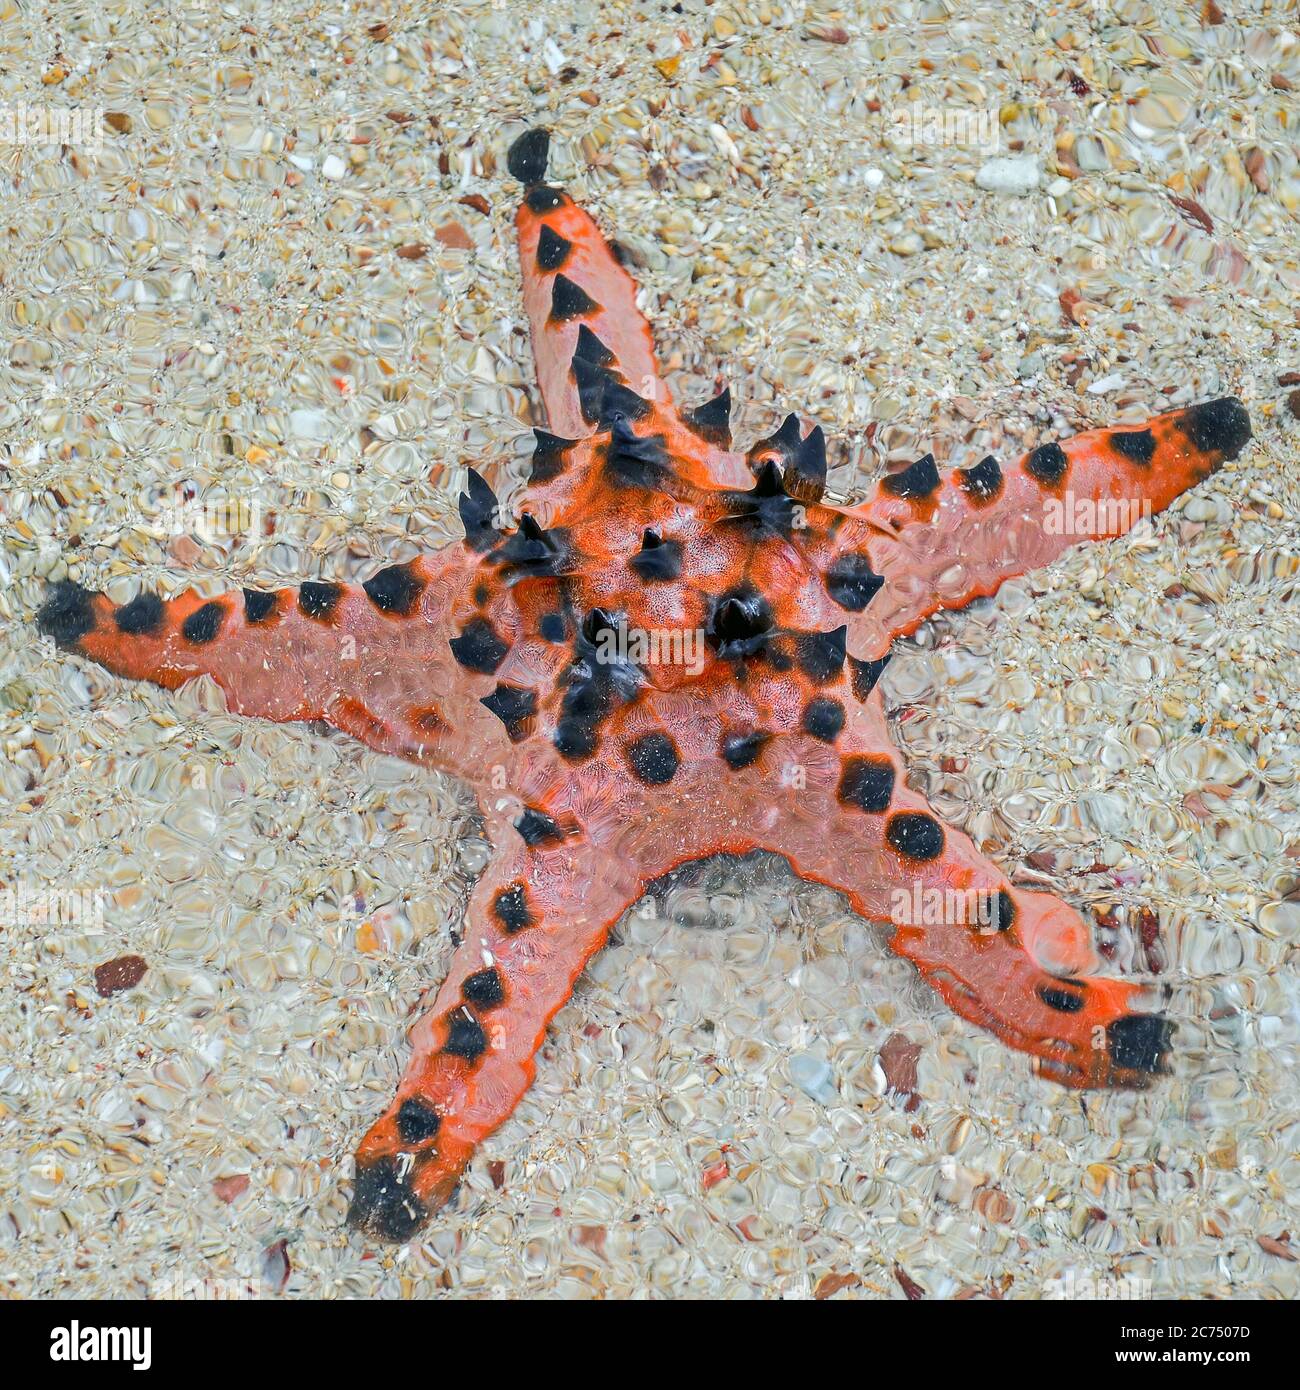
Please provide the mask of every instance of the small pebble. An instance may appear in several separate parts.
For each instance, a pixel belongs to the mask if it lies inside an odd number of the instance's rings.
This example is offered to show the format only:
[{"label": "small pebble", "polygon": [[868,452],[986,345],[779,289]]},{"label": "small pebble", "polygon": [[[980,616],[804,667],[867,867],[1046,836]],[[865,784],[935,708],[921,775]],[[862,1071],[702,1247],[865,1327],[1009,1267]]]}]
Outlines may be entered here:
[{"label": "small pebble", "polygon": [[824,1059],[806,1051],[790,1056],[789,1070],[792,1081],[811,1098],[824,1105],[830,1105],[836,1102],[839,1096],[832,1069]]},{"label": "small pebble", "polygon": [[1031,155],[992,158],[982,165],[976,175],[976,184],[987,191],[1019,195],[1025,195],[1039,187],[1041,174],[1038,160]]}]

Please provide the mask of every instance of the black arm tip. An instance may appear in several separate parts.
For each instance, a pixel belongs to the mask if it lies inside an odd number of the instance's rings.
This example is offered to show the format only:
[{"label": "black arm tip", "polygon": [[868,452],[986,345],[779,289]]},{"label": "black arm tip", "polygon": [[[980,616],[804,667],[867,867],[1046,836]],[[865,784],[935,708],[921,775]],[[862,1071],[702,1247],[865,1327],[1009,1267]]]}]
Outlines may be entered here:
[{"label": "black arm tip", "polygon": [[428,1210],[416,1195],[406,1174],[394,1156],[387,1155],[358,1166],[354,1186],[354,1193],[347,1218],[351,1226],[380,1239],[404,1244],[413,1237],[428,1216]]},{"label": "black arm tip", "polygon": [[92,605],[93,594],[75,582],[65,580],[57,583],[50,589],[46,601],[36,616],[37,629],[44,635],[52,638],[60,648],[71,648],[96,626]]},{"label": "black arm tip", "polygon": [[1226,460],[1236,459],[1252,437],[1252,428],[1248,412],[1240,400],[1232,397],[1224,397],[1192,407],[1187,411],[1185,428],[1195,447],[1202,452],[1221,454]]},{"label": "black arm tip", "polygon": [[507,156],[507,166],[512,176],[527,187],[540,183],[546,176],[550,134],[548,128],[536,127],[527,131],[516,139],[509,148]]}]

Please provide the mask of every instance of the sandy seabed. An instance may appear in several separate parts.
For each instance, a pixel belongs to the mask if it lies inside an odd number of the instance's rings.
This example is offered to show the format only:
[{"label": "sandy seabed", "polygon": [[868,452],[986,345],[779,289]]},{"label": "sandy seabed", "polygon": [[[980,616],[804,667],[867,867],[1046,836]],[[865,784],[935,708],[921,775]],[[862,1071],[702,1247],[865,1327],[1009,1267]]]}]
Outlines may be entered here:
[{"label": "sandy seabed", "polygon": [[[1068,4],[422,4],[0,3],[0,519],[0,902],[0,1289],[13,1296],[1047,1297],[1114,1285],[1160,1296],[1295,1297],[1300,1077],[1300,816],[1297,812],[1300,201],[1300,41],[1291,4]],[[766,434],[791,409],[828,432],[833,494],[856,499],[889,464],[933,450],[944,467],[1227,393],[1248,403],[1257,439],[1241,458],[1121,541],[1082,549],[900,645],[883,683],[913,784],[1019,882],[1046,886],[1093,917],[1111,969],[1164,986],[1178,1031],[1172,1075],[1144,1094],[1077,1094],[1034,1077],[1027,1059],[954,1017],[834,894],[798,884],[775,862],[709,865],[627,916],[553,1025],[530,1095],[478,1154],[455,1201],[408,1247],[377,1249],[343,1226],[355,1143],[392,1094],[421,992],[439,983],[484,847],[463,789],[320,729],[236,721],[206,681],[170,696],[52,651],[31,625],[47,581],[70,576],[113,595],[355,578],[460,535],[454,501],[470,461],[505,495],[519,485],[538,412],[514,251],[506,143],[536,122],[554,127],[552,173],[629,249],[675,397],[698,402],[729,381],[739,440]]]}]

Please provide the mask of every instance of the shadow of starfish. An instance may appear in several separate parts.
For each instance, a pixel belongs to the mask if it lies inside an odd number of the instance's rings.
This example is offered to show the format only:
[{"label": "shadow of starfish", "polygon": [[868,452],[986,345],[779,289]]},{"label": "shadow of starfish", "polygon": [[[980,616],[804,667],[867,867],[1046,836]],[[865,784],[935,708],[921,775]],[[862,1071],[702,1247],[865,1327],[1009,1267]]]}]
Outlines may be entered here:
[{"label": "shadow of starfish", "polygon": [[545,180],[548,133],[534,129],[512,144],[507,164],[526,192],[516,218],[527,313],[550,431],[538,431],[526,512],[508,529],[490,488],[472,471],[460,507],[466,541],[378,573],[359,587],[317,582],[282,591],[163,599],[144,593],[121,607],[68,581],[55,587],[37,618],[42,632],[120,675],[172,687],[206,673],[224,689],[231,711],[272,720],[322,719],[373,748],[463,776],[476,790],[494,853],[470,900],[464,938],[436,1000],[411,1031],[413,1053],[393,1103],[360,1143],[351,1220],[375,1236],[405,1240],[449,1197],[476,1144],[509,1115],[530,1083],[545,1029],[612,925],[652,882],[690,859],[762,849],[784,856],[797,874],[841,890],[861,915],[894,923],[892,943],[958,1013],[1034,1057],[1041,1073],[1071,1087],[1140,1086],[1164,1069],[1172,1028],[1162,1017],[1136,1010],[1137,984],[1099,977],[1085,922],[1053,896],[1018,889],[907,787],[875,686],[895,637],[913,632],[928,615],[995,592],[1002,580],[1049,561],[1080,537],[1115,536],[1236,456],[1252,436],[1245,408],[1229,398],[1038,448],[1004,467],[992,458],[942,477],[930,455],[881,481],[860,506],[823,505],[826,456],[820,428],[804,434],[794,416],[744,453],[731,449],[728,394],[692,410],[672,406],[629,277],[589,216]]}]

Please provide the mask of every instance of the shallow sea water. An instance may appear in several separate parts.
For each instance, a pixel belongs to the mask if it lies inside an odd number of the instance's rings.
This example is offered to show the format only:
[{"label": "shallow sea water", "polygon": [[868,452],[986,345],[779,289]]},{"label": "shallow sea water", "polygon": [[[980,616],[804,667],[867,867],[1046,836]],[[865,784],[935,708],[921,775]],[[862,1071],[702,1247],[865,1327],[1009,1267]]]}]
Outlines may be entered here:
[{"label": "shallow sea water", "polygon": [[[40,13],[0,0],[0,108],[100,112],[103,141],[1,143],[0,410],[0,885],[18,890],[0,935],[0,1286],[8,1295],[1046,1297],[1111,1279],[1159,1295],[1296,1297],[1300,1276],[1283,1233],[1300,1231],[1300,813],[1297,806],[1297,504],[1300,492],[1300,281],[1299,48],[1294,7],[1109,4],[1055,6],[501,3],[432,5],[50,4]],[[1010,873],[1095,915],[1109,968],[1166,989],[1177,1033],[1173,1075],[1144,1094],[1074,1094],[1032,1076],[1028,1059],[956,1018],[833,893],[794,882],[778,861],[716,862],[679,877],[627,916],[554,1023],[526,1101],[481,1148],[454,1203],[406,1248],[376,1248],[343,1227],[355,1143],[392,1094],[422,991],[437,986],[484,849],[464,790],[321,729],[238,721],[205,681],[168,695],[47,650],[30,623],[47,580],[70,575],[114,595],[354,577],[460,535],[454,501],[468,461],[507,494],[521,477],[537,408],[514,254],[505,144],[538,121],[556,128],[552,172],[630,251],[675,397],[698,401],[730,382],[737,439],[760,437],[791,408],[828,431],[833,493],[855,499],[887,465],[933,449],[942,467],[1229,392],[1248,402],[1257,439],[1243,457],[1120,542],[1083,548],[901,644],[883,683],[914,785]],[[1030,157],[1038,185],[1020,195],[975,184],[991,157]],[[135,987],[101,995],[95,968],[133,954],[148,967]],[[78,922],[40,920],[55,891],[91,907]]]}]

